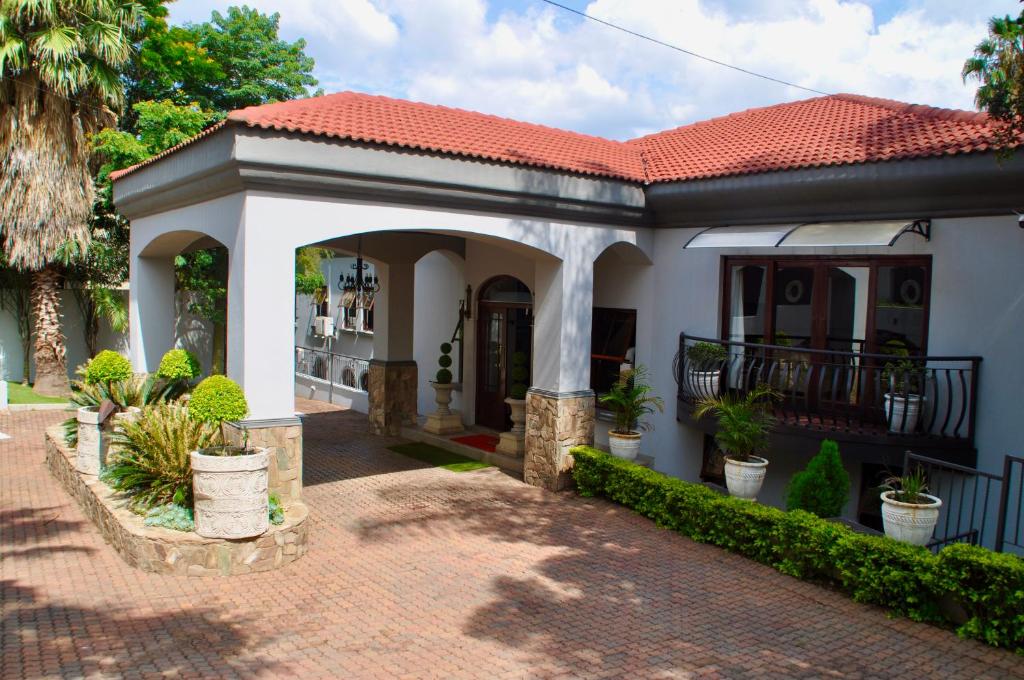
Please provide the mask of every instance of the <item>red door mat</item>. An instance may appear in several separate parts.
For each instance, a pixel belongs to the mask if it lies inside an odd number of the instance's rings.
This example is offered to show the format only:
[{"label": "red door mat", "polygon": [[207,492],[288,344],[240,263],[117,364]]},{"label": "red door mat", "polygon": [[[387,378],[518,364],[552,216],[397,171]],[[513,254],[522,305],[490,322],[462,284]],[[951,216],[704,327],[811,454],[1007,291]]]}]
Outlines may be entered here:
[{"label": "red door mat", "polygon": [[479,449],[491,453],[495,452],[499,437],[487,434],[475,434],[456,437],[452,437],[452,441]]}]

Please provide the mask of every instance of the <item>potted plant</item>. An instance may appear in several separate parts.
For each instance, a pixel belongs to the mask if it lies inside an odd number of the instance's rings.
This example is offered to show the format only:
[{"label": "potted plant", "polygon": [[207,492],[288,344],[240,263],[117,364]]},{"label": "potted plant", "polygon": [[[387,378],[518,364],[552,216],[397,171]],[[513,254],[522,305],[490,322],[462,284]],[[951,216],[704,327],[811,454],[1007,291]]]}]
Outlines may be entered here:
[{"label": "potted plant", "polygon": [[[201,448],[191,453],[196,533],[203,537],[237,539],[262,534],[269,529],[268,477],[269,449],[249,446],[248,430],[243,430],[243,440],[240,446],[220,445]],[[221,426],[221,440],[224,441],[223,422],[243,419],[249,410],[241,388],[233,381],[223,375],[214,375],[197,384],[188,405],[189,413],[193,419]]]},{"label": "potted plant", "polygon": [[441,354],[438,361],[440,367],[435,376],[435,380],[430,382],[435,391],[436,413],[428,415],[424,430],[434,434],[449,434],[464,430],[460,415],[451,411],[450,407],[452,391],[454,387],[450,368],[453,362],[450,354],[453,345],[446,342],[440,345]]},{"label": "potted plant", "polygon": [[882,353],[894,357],[894,361],[890,361],[885,364],[881,375],[882,387],[884,391],[884,412],[890,432],[904,434],[916,432],[922,409],[924,380],[924,371],[919,362],[909,359],[909,352],[904,343],[898,340],[890,340],[883,346]]},{"label": "potted plant", "polygon": [[509,397],[505,399],[505,403],[510,407],[510,417],[512,424],[510,431],[501,433],[496,450],[510,455],[521,456],[525,451],[526,394],[528,389],[529,369],[528,365],[529,359],[525,352],[514,352],[511,357],[510,377],[512,382],[509,389]]},{"label": "potted plant", "polygon": [[928,494],[927,480],[922,469],[920,467],[902,476],[893,476],[886,480],[882,488],[888,489],[881,493],[883,525],[885,534],[891,538],[914,545],[925,546],[931,538],[938,519],[942,501],[938,497]]},{"label": "potted plant", "polygon": [[712,398],[719,396],[721,371],[728,356],[726,348],[721,344],[704,341],[699,341],[688,347],[686,351],[686,372],[684,382],[684,386],[688,394],[699,399]]},{"label": "potted plant", "polygon": [[201,372],[199,361],[193,353],[185,349],[175,348],[166,352],[162,358],[156,373],[157,378],[165,382],[165,389],[167,398],[176,398],[187,392],[193,380],[199,377]]},{"label": "potted plant", "polygon": [[108,418],[121,409],[112,397],[113,385],[130,380],[133,376],[132,367],[127,358],[111,350],[104,350],[91,359],[81,372],[86,390],[96,398],[87,405],[80,405],[77,411],[76,469],[84,474],[98,475],[105,463],[110,428],[107,424]]},{"label": "potted plant", "polygon": [[826,519],[839,517],[849,498],[850,488],[849,476],[842,464],[838,445],[834,440],[826,439],[822,442],[819,451],[809,462],[806,468],[793,476],[786,491],[786,510],[798,509],[806,511]]},{"label": "potted plant", "polygon": [[600,401],[613,412],[615,419],[615,426],[609,433],[609,450],[615,456],[633,461],[639,454],[642,438],[642,431],[650,429],[650,425],[640,419],[644,416],[663,411],[663,403],[662,398],[650,395],[652,388],[647,382],[647,373],[644,366],[638,364],[635,368],[622,372],[619,378],[608,393],[600,397]]},{"label": "potted plant", "polygon": [[727,488],[732,496],[746,500],[755,501],[763,482],[769,460],[755,454],[767,448],[769,433],[775,421],[769,411],[770,403],[779,396],[769,385],[761,384],[740,398],[729,395],[717,398],[706,398],[700,402],[695,412],[696,418],[712,415],[717,419],[718,427],[715,440],[724,453],[724,470]]}]

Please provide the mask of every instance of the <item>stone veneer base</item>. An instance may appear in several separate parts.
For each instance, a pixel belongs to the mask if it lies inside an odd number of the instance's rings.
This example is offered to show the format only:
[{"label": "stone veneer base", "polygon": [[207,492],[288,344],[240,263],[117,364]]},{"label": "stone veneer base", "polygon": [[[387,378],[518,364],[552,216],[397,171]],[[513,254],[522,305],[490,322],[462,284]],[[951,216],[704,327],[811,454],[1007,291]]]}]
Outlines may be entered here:
[{"label": "stone veneer base", "polygon": [[48,429],[46,436],[47,465],[51,473],[78,503],[86,515],[127,563],[144,571],[193,576],[229,576],[277,569],[296,560],[306,553],[308,540],[307,507],[299,501],[286,506],[284,524],[272,525],[266,533],[252,538],[232,540],[203,538],[192,532],[182,532],[144,525],[143,518],[124,508],[120,497],[95,477],[82,475],[75,468],[75,454],[64,445],[61,425]]},{"label": "stone veneer base", "polygon": [[553,491],[565,489],[571,485],[572,456],[569,452],[572,447],[580,445],[592,445],[594,440],[595,416],[595,397],[591,391],[558,394],[532,388],[526,396],[526,431],[523,475],[526,483]]}]

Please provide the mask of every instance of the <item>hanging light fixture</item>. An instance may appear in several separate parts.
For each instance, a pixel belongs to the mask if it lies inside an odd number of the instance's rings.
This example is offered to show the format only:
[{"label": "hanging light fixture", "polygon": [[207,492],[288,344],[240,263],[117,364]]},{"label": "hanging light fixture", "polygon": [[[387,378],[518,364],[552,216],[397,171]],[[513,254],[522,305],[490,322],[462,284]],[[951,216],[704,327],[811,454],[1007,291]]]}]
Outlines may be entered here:
[{"label": "hanging light fixture", "polygon": [[357,307],[365,309],[370,308],[373,296],[381,290],[381,285],[379,279],[376,275],[371,275],[364,276],[364,271],[369,270],[369,265],[364,263],[361,252],[361,236],[358,242],[356,263],[350,266],[354,271],[354,275],[339,274],[338,289],[345,293],[354,293]]}]

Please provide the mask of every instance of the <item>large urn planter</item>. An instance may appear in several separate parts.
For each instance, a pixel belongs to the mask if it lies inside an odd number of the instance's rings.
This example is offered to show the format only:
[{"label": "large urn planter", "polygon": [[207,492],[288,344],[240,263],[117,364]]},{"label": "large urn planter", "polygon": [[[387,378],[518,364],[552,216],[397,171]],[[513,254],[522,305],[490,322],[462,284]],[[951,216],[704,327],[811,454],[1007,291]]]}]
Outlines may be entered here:
[{"label": "large urn planter", "polygon": [[743,461],[728,456],[724,457],[724,472],[727,488],[731,496],[745,500],[755,501],[766,475],[766,471],[769,461],[759,456],[749,456],[749,460]]},{"label": "large urn planter", "polygon": [[932,537],[935,526],[938,520],[942,501],[937,497],[927,494],[919,494],[929,501],[925,503],[912,503],[895,500],[895,496],[898,492],[889,490],[881,493],[883,524],[885,535],[896,540],[919,546],[925,546]]},{"label": "large urn planter", "polygon": [[237,455],[214,455],[214,451],[225,449],[240,450],[236,447],[218,447],[214,449],[205,449],[191,453],[193,480],[195,531],[201,536],[209,538],[241,539],[259,535],[267,531],[269,527],[268,469],[269,453],[267,448],[253,448]]},{"label": "large urn planter", "polygon": [[501,433],[496,448],[497,452],[515,456],[522,456],[525,452],[526,399],[515,399],[510,397],[504,400],[510,408],[510,418],[512,425],[510,431]]},{"label": "large urn planter", "polygon": [[719,396],[720,388],[721,370],[702,371],[688,368],[685,374],[685,386],[686,390],[689,395],[698,399],[713,399]]},{"label": "large urn planter", "polygon": [[77,411],[77,432],[76,469],[83,474],[92,475],[98,475],[105,461],[108,439],[105,435],[103,424],[100,418],[99,407],[95,406],[80,407]]},{"label": "large urn planter", "polygon": [[611,431],[609,433],[609,445],[610,453],[616,457],[631,461],[636,460],[640,452],[642,440],[642,433],[636,432],[622,433]]},{"label": "large urn planter", "polygon": [[431,386],[435,389],[435,397],[436,409],[435,413],[429,415],[423,429],[427,432],[434,434],[443,435],[457,433],[464,430],[460,414],[451,410],[450,406],[455,385],[451,382],[446,383],[430,381]]},{"label": "large urn planter", "polygon": [[887,392],[884,396],[884,410],[890,432],[901,434],[910,434],[916,431],[922,410],[923,399],[921,395],[915,394],[900,395]]}]

